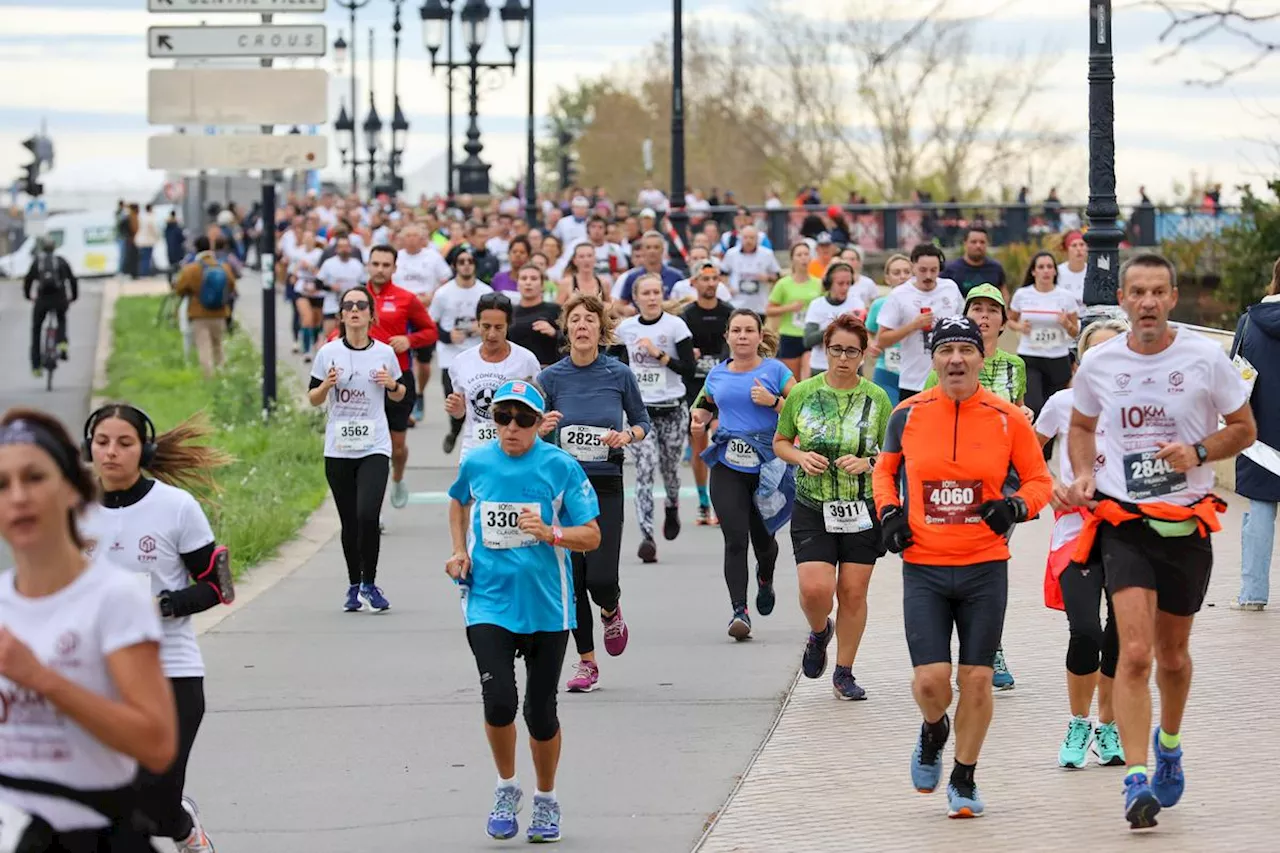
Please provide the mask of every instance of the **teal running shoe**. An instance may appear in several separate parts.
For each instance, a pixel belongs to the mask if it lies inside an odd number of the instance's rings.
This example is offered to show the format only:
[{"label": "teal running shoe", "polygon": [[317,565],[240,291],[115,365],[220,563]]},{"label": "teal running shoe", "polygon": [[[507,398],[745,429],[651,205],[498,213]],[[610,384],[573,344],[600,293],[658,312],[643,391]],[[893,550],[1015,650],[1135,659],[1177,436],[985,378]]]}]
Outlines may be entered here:
[{"label": "teal running shoe", "polygon": [[1015,681],[1013,676],[1007,666],[1002,647],[997,649],[993,663],[993,676],[992,685],[995,690],[1005,691],[1013,689],[1015,685]]},{"label": "teal running shoe", "polygon": [[1100,766],[1122,766],[1126,763],[1125,754],[1120,739],[1117,723],[1098,724],[1095,733],[1095,740],[1094,745]]},{"label": "teal running shoe", "polygon": [[1081,769],[1085,767],[1090,746],[1093,740],[1093,729],[1088,719],[1080,716],[1073,716],[1069,723],[1067,731],[1059,751],[1058,762],[1060,767],[1064,768]]},{"label": "teal running shoe", "polygon": [[561,817],[561,811],[559,802],[551,796],[534,795],[533,802],[533,813],[527,831],[528,841],[532,843],[554,843],[560,841],[561,837],[560,827]]}]

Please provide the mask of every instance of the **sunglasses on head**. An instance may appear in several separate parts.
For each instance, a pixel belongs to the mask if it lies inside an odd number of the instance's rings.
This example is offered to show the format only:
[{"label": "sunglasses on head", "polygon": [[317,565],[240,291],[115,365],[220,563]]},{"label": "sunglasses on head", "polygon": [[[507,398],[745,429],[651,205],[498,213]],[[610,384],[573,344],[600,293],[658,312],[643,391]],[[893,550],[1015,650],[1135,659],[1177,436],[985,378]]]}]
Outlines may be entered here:
[{"label": "sunglasses on head", "polygon": [[493,421],[499,426],[507,426],[514,420],[517,426],[524,429],[532,428],[537,422],[538,417],[535,413],[527,410],[505,409],[495,409],[493,413]]},{"label": "sunglasses on head", "polygon": [[347,301],[343,301],[340,306],[342,311],[347,311],[368,310],[371,306],[370,302],[362,300],[358,301],[349,300]]}]

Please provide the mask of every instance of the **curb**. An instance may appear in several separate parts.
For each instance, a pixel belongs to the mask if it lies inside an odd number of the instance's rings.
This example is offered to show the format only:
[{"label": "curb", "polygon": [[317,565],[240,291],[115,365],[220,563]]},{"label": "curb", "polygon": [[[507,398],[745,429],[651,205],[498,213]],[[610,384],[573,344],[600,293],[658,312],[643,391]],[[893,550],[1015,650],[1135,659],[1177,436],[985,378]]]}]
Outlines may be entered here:
[{"label": "curb", "polygon": [[[326,497],[294,537],[281,545],[276,556],[259,565],[249,568],[236,586],[236,598],[233,604],[219,606],[194,616],[193,625],[197,636],[207,633],[304,565],[334,537],[338,530],[338,515],[331,497]],[[95,353],[90,410],[96,409],[107,400],[97,392],[107,383],[106,368],[112,349],[115,304],[124,290],[118,277],[107,280],[102,294],[97,345]]]}]

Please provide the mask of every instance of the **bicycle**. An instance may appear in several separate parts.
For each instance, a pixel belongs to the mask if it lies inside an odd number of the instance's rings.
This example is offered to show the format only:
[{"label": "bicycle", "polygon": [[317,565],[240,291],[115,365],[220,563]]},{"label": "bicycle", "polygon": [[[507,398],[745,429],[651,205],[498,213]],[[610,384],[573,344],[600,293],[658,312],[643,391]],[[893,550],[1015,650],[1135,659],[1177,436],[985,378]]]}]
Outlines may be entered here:
[{"label": "bicycle", "polygon": [[55,312],[49,312],[44,321],[43,334],[42,363],[45,373],[47,392],[52,390],[54,371],[56,370],[60,355],[58,348],[57,319]]}]

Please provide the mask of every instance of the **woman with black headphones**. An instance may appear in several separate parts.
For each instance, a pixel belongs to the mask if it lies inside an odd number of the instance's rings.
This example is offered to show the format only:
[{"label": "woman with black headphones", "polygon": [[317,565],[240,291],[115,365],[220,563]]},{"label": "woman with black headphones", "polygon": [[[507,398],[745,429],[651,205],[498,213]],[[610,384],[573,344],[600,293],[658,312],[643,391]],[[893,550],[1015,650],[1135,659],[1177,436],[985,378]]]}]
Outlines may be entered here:
[{"label": "woman with black headphones", "polygon": [[804,344],[810,352],[805,379],[825,372],[829,366],[823,340],[825,329],[840,315],[861,310],[864,316],[867,307],[858,296],[851,293],[854,277],[853,267],[844,261],[835,261],[829,265],[823,276],[822,283],[823,295],[809,303],[804,320]]},{"label": "woman with black headphones", "polygon": [[228,549],[217,544],[207,516],[187,488],[216,492],[212,471],[232,461],[226,454],[203,443],[211,430],[193,418],[160,435],[146,412],[125,402],[97,408],[84,424],[82,451],[84,460],[91,463],[102,488],[101,500],[87,512],[82,526],[91,554],[133,574],[139,585],[155,598],[162,620],[161,662],[165,676],[170,680],[177,709],[179,744],[177,757],[165,774],[139,773],[139,806],[154,822],[155,834],[173,839],[179,853],[212,853],[214,848],[203,829],[194,800],[184,795],[186,768],[205,710],[203,683],[205,669],[190,616],[234,599]]}]

